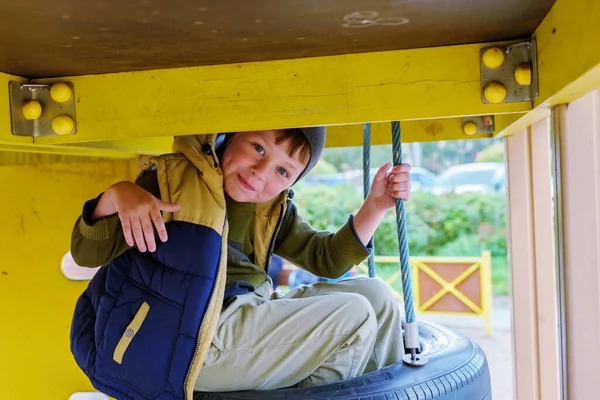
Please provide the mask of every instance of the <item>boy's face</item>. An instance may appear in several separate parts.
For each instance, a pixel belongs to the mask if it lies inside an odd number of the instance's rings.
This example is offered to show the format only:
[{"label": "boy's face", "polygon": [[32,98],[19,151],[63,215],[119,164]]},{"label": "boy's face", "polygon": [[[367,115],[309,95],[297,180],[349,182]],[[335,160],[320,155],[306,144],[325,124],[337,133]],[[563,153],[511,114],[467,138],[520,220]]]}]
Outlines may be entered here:
[{"label": "boy's face", "polygon": [[291,158],[288,154],[289,142],[285,141],[276,145],[276,137],[280,131],[274,130],[236,133],[231,137],[223,155],[222,165],[225,192],[233,199],[238,202],[262,203],[271,200],[293,184],[298,178],[308,164],[308,160],[302,162],[299,157],[299,152],[294,153]]}]

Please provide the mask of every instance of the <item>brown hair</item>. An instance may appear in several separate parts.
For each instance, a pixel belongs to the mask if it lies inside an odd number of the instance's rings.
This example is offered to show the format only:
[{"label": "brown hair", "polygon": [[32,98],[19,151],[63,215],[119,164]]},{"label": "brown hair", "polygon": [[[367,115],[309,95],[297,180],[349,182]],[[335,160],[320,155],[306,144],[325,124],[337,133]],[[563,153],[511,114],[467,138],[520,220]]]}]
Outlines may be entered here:
[{"label": "brown hair", "polygon": [[308,140],[304,134],[301,130],[297,128],[291,129],[286,129],[279,131],[274,142],[278,145],[285,142],[289,142],[289,147],[286,153],[292,158],[298,151],[299,157],[301,162],[306,162],[310,160],[311,154],[311,150],[310,145]]}]

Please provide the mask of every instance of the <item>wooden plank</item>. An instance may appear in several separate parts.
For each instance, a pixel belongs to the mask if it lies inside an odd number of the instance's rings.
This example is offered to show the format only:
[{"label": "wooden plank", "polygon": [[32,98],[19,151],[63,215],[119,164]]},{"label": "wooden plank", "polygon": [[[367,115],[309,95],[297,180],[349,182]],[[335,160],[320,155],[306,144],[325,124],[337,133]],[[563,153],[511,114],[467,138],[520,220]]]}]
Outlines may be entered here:
[{"label": "wooden plank", "polygon": [[[101,140],[117,140],[150,137],[283,128],[318,125],[333,125],[396,120],[407,120],[525,112],[531,110],[531,103],[482,104],[479,65],[479,50],[484,44],[470,45],[265,62],[72,77],[63,79],[74,83],[77,102],[77,134],[68,136],[35,138],[38,143],[87,142]],[[35,81],[52,82],[58,79]]]},{"label": "wooden plank", "polygon": [[535,100],[533,109],[522,117],[499,132],[499,136],[508,136],[519,132],[543,118],[549,116],[552,107],[561,104],[567,104],[579,98],[594,89],[600,87],[600,41],[596,38],[600,37],[600,2],[587,0],[558,0],[554,6],[537,29],[535,35],[537,41],[539,81],[539,97]]},{"label": "wooden plank", "polygon": [[28,77],[66,76],[247,62],[358,53],[506,40],[530,36],[550,8],[554,0],[496,0],[492,1],[448,0],[411,1],[405,0],[304,1],[290,0],[229,0],[225,2],[174,0],[168,2],[141,0],[128,2],[83,0],[55,0],[50,8],[43,0],[0,1],[0,70]]}]

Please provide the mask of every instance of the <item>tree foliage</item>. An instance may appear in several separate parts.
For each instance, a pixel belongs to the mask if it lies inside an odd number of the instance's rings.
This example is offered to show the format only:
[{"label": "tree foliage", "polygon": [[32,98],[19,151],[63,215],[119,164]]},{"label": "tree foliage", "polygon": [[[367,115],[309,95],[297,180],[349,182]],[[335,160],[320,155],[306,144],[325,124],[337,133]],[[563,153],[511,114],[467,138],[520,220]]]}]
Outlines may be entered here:
[{"label": "tree foliage", "polygon": [[[505,201],[504,196],[496,194],[472,194],[435,196],[425,193],[414,193],[406,204],[408,240],[411,254],[421,256],[479,256],[483,250],[490,250],[493,255],[506,255],[505,228],[506,224]],[[362,202],[361,189],[355,185],[342,184],[331,187],[327,186],[297,186],[295,201],[301,215],[313,226],[318,229],[336,231],[346,222],[349,216],[357,211]],[[392,210],[386,214],[375,235],[375,251],[377,255],[398,255],[397,233],[395,212]]]}]

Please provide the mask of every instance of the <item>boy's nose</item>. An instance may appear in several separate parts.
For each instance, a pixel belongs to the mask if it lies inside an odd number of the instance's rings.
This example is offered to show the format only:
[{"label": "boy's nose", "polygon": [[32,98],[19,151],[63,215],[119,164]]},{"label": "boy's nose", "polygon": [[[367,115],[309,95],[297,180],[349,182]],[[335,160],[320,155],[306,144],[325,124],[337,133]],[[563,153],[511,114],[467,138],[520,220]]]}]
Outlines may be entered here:
[{"label": "boy's nose", "polygon": [[266,179],[266,175],[268,168],[268,166],[266,162],[259,162],[254,165],[253,170],[254,175],[260,180],[263,181]]}]

